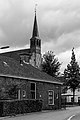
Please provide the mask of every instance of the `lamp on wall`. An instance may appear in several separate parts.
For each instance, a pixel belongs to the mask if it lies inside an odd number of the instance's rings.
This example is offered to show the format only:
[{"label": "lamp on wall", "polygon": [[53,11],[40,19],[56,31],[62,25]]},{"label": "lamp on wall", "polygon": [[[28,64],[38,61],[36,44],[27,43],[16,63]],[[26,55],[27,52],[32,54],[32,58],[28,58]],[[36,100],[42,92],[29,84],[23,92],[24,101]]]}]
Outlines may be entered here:
[{"label": "lamp on wall", "polygon": [[41,99],[41,94],[40,97]]}]

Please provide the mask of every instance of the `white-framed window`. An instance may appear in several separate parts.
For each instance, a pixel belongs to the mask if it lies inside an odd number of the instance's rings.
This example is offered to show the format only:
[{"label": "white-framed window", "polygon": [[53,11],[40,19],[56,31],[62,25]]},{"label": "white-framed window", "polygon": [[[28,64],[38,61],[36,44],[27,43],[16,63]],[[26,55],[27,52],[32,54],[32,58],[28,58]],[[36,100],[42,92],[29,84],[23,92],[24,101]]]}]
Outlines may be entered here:
[{"label": "white-framed window", "polygon": [[25,97],[26,97],[26,91],[24,89],[22,92],[22,96]]},{"label": "white-framed window", "polygon": [[48,93],[48,104],[50,105],[54,105],[54,91],[53,90],[49,90]]},{"label": "white-framed window", "polygon": [[19,88],[18,93],[18,98],[20,101],[20,96],[21,98],[20,93],[21,92]]},{"label": "white-framed window", "polygon": [[78,97],[78,102],[80,102],[80,97]]},{"label": "white-framed window", "polygon": [[36,83],[32,82],[31,85],[30,93],[31,95],[31,99],[36,99]]}]

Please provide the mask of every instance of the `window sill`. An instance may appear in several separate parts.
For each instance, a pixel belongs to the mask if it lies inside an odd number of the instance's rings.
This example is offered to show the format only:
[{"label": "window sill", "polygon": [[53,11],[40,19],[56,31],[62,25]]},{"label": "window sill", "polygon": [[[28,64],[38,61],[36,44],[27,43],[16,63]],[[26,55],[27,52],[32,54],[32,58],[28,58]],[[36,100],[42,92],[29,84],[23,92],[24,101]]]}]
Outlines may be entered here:
[{"label": "window sill", "polygon": [[55,104],[49,104],[47,105],[53,106]]}]

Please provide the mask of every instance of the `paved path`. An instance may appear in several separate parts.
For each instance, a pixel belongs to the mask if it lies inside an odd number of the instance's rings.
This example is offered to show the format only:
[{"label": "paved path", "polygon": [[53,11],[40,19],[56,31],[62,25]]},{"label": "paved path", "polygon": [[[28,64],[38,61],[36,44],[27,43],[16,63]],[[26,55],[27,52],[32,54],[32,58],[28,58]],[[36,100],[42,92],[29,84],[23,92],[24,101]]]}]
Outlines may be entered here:
[{"label": "paved path", "polygon": [[69,120],[67,119],[71,117],[69,116],[75,115],[79,113],[80,113],[80,106],[76,107],[72,107],[65,109],[67,110],[63,110],[49,111],[45,111],[36,113],[32,113],[24,115],[20,115],[15,117],[8,118],[10,117],[6,117],[6,120]]}]

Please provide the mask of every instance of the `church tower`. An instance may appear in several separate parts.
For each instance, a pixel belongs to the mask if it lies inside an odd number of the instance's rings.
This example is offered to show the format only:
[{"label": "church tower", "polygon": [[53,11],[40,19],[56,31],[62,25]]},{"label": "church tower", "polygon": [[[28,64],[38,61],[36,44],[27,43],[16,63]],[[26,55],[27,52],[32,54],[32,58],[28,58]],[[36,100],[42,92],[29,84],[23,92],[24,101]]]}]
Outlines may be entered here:
[{"label": "church tower", "polygon": [[33,27],[32,38],[30,40],[30,45],[31,55],[31,59],[30,63],[34,66],[39,68],[41,64],[41,39],[39,37],[38,27],[37,22],[36,14],[36,10],[35,8],[35,12],[34,23]]}]

